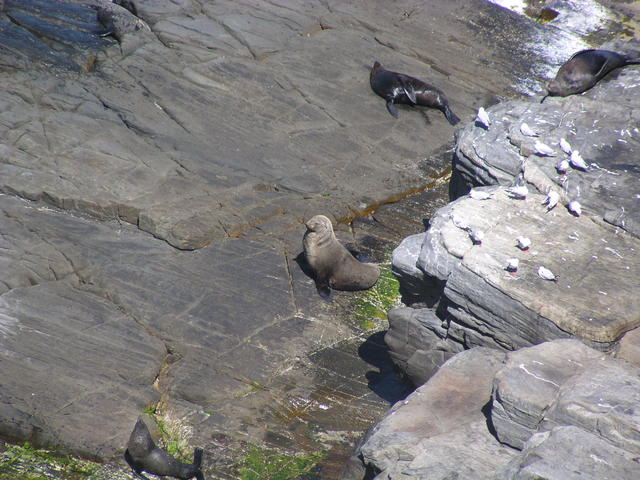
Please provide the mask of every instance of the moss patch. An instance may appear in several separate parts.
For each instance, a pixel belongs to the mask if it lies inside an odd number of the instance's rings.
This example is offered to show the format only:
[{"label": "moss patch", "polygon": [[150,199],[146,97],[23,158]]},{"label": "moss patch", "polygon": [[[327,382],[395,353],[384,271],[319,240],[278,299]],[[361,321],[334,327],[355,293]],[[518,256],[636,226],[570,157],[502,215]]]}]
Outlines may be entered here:
[{"label": "moss patch", "polygon": [[380,276],[376,284],[371,289],[358,293],[355,300],[354,311],[355,320],[359,328],[366,331],[373,330],[379,327],[382,321],[387,321],[387,313],[389,309],[398,304],[400,296],[399,289],[399,283],[392,271],[391,266],[391,251],[388,251],[385,256],[388,260],[380,265]]},{"label": "moss patch", "polygon": [[238,472],[240,480],[288,480],[300,478],[309,473],[315,468],[326,454],[320,452],[305,454],[290,455],[279,453],[253,445],[250,447],[249,451],[240,464]]},{"label": "moss patch", "polygon": [[193,456],[193,449],[189,444],[188,437],[189,437],[187,428],[181,422],[159,412],[157,405],[153,405],[144,410],[147,415],[153,419],[161,435],[160,442],[160,446],[170,454],[179,460],[188,463],[192,462]]},{"label": "moss patch", "polygon": [[19,445],[8,445],[0,454],[0,480],[48,480],[53,478],[67,480],[86,480],[98,467],[97,463],[78,459],[70,456],[59,456],[48,450],[35,448],[26,443]]}]

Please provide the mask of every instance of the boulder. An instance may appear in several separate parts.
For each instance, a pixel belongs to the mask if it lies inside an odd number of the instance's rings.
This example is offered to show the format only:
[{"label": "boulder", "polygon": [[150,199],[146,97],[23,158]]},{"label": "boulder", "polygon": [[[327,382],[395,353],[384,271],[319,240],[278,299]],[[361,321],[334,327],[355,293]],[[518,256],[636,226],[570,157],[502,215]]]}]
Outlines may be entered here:
[{"label": "boulder", "polygon": [[606,479],[632,480],[637,476],[639,444],[637,410],[640,393],[640,368],[597,351],[574,339],[553,341],[507,353],[483,347],[473,347],[447,360],[433,376],[403,401],[396,403],[385,417],[371,429],[357,452],[372,477],[414,480],[428,478],[448,479],[459,478],[516,480]]},{"label": "boulder", "polygon": [[360,450],[362,461],[378,474],[378,478],[455,478],[449,476],[458,474],[460,478],[493,478],[516,454],[515,450],[503,446],[492,436],[487,427],[487,419],[483,412],[490,399],[493,378],[502,365],[504,354],[496,350],[478,347],[461,353],[445,363],[429,382],[414,391],[406,400],[396,403],[387,414],[369,433]]}]

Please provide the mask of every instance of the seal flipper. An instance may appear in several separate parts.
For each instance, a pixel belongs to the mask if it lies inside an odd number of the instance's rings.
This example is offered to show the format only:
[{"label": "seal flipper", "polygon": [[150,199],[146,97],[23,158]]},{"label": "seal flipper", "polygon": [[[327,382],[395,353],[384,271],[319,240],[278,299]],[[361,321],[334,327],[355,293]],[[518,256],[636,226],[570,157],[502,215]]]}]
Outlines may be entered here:
[{"label": "seal flipper", "polygon": [[603,64],[599,70],[594,76],[597,79],[601,78],[601,76],[602,76],[608,71],[607,68],[610,63],[609,59],[607,59]]},{"label": "seal flipper", "polygon": [[138,464],[133,459],[127,448],[124,454],[124,458],[127,463],[131,468],[134,476],[142,480],[150,480],[146,476],[142,474],[144,468]]},{"label": "seal flipper", "polygon": [[319,295],[325,300],[329,300],[331,297],[331,290],[327,282],[321,282],[317,281],[316,284],[316,288]]},{"label": "seal flipper", "polygon": [[387,109],[392,116],[397,119],[398,117],[398,112],[397,108],[393,102],[392,100],[388,100],[386,105]]},{"label": "seal flipper", "polygon": [[415,90],[413,86],[414,85],[409,84],[402,78],[400,78],[400,83],[404,91],[404,92],[409,99],[410,101],[413,105],[417,105],[417,100]]},{"label": "seal flipper", "polygon": [[448,106],[445,105],[443,112],[446,118],[451,125],[455,125],[459,123],[460,122],[460,118],[455,115]]}]

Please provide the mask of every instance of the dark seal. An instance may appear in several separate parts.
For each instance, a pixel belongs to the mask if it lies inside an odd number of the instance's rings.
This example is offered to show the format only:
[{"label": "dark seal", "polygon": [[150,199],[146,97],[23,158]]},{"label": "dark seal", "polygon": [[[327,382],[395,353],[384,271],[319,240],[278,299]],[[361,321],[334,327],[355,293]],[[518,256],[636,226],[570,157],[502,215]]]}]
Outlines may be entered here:
[{"label": "dark seal", "polygon": [[547,87],[547,96],[565,96],[581,93],[591,88],[601,79],[613,70],[627,65],[640,63],[640,59],[608,50],[588,49],[576,53],[560,67],[554,79],[550,81]]},{"label": "dark seal", "polygon": [[448,100],[444,93],[437,88],[413,77],[397,72],[386,70],[377,60],[370,71],[370,84],[373,91],[386,100],[389,113],[398,119],[396,104],[419,105],[438,109],[443,113],[451,125],[456,125],[460,120],[450,109]]},{"label": "dark seal", "polygon": [[316,215],[306,222],[307,230],[303,239],[303,247],[307,262],[311,269],[316,282],[318,293],[324,298],[328,298],[330,294],[330,288],[349,291],[364,290],[372,287],[376,282],[380,274],[379,268],[376,264],[360,262],[339,242],[335,236],[330,219],[322,215]]},{"label": "dark seal", "polygon": [[160,476],[169,476],[184,480],[195,478],[199,480],[204,480],[201,468],[203,450],[199,448],[194,449],[194,463],[190,464],[180,462],[164,451],[156,446],[144,421],[138,418],[129,440],[124,456],[126,461],[132,469],[135,476],[144,480],[150,480],[141,472],[145,472]]}]

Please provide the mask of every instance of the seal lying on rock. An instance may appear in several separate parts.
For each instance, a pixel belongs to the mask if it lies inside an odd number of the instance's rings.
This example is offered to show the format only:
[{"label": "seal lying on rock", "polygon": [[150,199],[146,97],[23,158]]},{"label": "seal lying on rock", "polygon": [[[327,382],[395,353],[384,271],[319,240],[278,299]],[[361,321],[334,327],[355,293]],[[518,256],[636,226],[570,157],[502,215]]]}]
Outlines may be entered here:
[{"label": "seal lying on rock", "polygon": [[448,100],[442,91],[420,80],[398,72],[386,70],[377,60],[370,71],[370,84],[373,91],[387,101],[387,109],[392,116],[398,118],[397,104],[419,105],[439,109],[445,116],[451,125],[455,125],[461,120],[449,109]]},{"label": "seal lying on rock", "polygon": [[156,446],[144,421],[140,418],[138,418],[129,440],[124,456],[136,477],[146,480],[149,479],[141,473],[145,472],[160,476],[169,476],[177,478],[181,480],[188,480],[195,477],[198,480],[205,480],[201,470],[201,466],[203,450],[197,447],[194,452],[194,460],[193,464],[189,464],[180,462],[164,451]]},{"label": "seal lying on rock", "polygon": [[627,65],[640,63],[640,58],[637,58],[607,50],[588,49],[577,52],[566,62],[561,66],[556,75],[549,83],[547,87],[548,96],[566,96],[581,93],[592,87],[601,79],[611,71]]},{"label": "seal lying on rock", "polygon": [[319,294],[326,299],[330,294],[330,288],[350,291],[369,289],[375,284],[380,274],[378,266],[374,264],[360,262],[339,242],[335,236],[330,219],[322,215],[316,215],[306,222],[307,230],[303,239],[303,247],[307,261],[313,272]]}]

